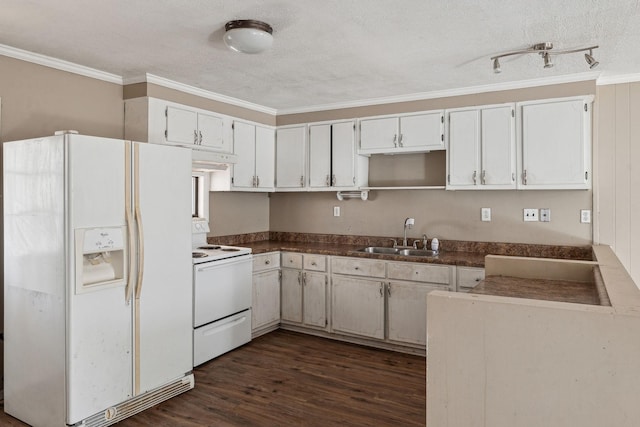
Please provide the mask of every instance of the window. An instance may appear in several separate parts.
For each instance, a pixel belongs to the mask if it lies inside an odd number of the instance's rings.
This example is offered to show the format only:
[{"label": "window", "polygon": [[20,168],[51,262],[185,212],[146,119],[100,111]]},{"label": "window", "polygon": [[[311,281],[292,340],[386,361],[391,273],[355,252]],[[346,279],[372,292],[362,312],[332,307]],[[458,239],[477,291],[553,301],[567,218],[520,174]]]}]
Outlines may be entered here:
[{"label": "window", "polygon": [[205,172],[192,172],[192,217],[196,217],[209,219],[209,174]]}]

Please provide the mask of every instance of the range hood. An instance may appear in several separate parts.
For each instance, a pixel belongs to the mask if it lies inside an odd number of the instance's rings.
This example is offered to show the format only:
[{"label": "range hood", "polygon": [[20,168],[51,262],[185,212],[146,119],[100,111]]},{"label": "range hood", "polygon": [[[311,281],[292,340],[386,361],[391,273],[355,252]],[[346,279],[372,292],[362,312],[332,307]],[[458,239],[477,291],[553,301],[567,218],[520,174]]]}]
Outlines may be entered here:
[{"label": "range hood", "polygon": [[218,171],[223,171],[228,169],[229,165],[237,163],[238,157],[237,155],[228,153],[223,153],[194,149],[192,151],[192,170],[197,171],[209,172]]}]

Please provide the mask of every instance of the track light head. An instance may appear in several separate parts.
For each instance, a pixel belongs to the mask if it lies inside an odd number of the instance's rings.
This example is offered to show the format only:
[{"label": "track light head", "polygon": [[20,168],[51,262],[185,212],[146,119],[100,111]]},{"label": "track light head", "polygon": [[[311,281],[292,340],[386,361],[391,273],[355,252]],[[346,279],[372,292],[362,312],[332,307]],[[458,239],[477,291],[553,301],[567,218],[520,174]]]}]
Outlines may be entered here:
[{"label": "track light head", "polygon": [[546,51],[543,55],[544,63],[544,68],[550,68],[554,66],[553,62],[551,60],[550,54],[547,52]]},{"label": "track light head", "polygon": [[497,74],[500,73],[501,73],[501,68],[498,57],[497,59],[496,57],[493,62],[493,72]]},{"label": "track light head", "polygon": [[585,53],[585,60],[589,66],[590,69],[592,69],[598,66],[599,64],[599,62],[592,56],[592,52],[590,49],[589,53]]}]

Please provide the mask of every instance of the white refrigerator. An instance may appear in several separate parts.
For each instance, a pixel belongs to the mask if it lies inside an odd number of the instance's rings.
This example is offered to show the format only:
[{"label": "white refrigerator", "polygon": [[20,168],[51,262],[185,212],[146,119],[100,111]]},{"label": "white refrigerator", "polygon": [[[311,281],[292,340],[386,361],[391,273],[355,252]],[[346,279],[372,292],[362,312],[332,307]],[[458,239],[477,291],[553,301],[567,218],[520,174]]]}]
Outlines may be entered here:
[{"label": "white refrigerator", "polygon": [[57,136],[3,143],[4,231],[4,340],[4,408],[7,413],[34,426],[62,426],[84,422],[84,426],[107,426],[194,387],[192,361],[191,159],[190,149],[62,133]]}]

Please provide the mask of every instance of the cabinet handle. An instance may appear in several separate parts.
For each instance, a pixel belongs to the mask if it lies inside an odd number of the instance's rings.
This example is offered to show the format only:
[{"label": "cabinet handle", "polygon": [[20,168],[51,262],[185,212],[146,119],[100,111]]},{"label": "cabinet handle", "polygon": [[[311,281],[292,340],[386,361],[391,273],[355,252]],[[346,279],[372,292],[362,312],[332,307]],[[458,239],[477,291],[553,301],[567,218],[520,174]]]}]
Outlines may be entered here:
[{"label": "cabinet handle", "polygon": [[473,184],[476,185],[477,181],[477,171],[474,170],[472,178],[473,180]]},{"label": "cabinet handle", "polygon": [[302,278],[302,274],[303,273],[299,272],[298,277],[298,284],[301,285],[302,283],[301,284]]},{"label": "cabinet handle", "polygon": [[484,170],[482,170],[481,177],[481,184],[485,185],[486,183],[486,171]]},{"label": "cabinet handle", "polygon": [[397,141],[397,134],[394,134],[393,141],[394,147],[397,147],[398,146]]},{"label": "cabinet handle", "polygon": [[523,173],[523,184],[526,185],[527,185],[527,173],[526,168]]},{"label": "cabinet handle", "polygon": [[302,280],[303,286],[306,286],[306,273],[307,272],[303,273],[303,278]]},{"label": "cabinet handle", "polygon": [[359,267],[357,266],[356,265],[355,270],[359,270]]},{"label": "cabinet handle", "polygon": [[382,281],[380,284],[379,290],[381,298],[383,295],[383,290],[384,284]]},{"label": "cabinet handle", "polygon": [[387,286],[387,294],[390,298],[391,296],[391,283],[388,283]]},{"label": "cabinet handle", "polygon": [[403,146],[403,134],[401,133],[400,132],[398,140],[400,148],[401,147]]},{"label": "cabinet handle", "polygon": [[328,175],[326,175],[326,179],[325,183],[328,188],[330,185],[330,176]]},{"label": "cabinet handle", "polygon": [[335,174],[333,175],[332,176],[332,185],[335,186],[336,184],[336,178]]},{"label": "cabinet handle", "polygon": [[512,173],[512,181],[515,181],[515,173]]},{"label": "cabinet handle", "polygon": [[265,259],[265,264],[268,265],[270,264],[270,260],[268,258],[266,261]]},{"label": "cabinet handle", "polygon": [[199,143],[201,146],[203,138],[202,133],[200,130],[199,135]]},{"label": "cabinet handle", "polygon": [[194,144],[197,144],[198,142],[198,135],[196,130],[194,130]]},{"label": "cabinet handle", "polygon": [[304,185],[304,178],[303,174],[300,178],[300,186],[303,187]]},{"label": "cabinet handle", "polygon": [[311,262],[312,267],[313,266],[317,266],[317,264],[314,260],[313,262]]},{"label": "cabinet handle", "polygon": [[256,176],[256,187],[259,187],[260,185],[260,183],[259,176]]},{"label": "cabinet handle", "polygon": [[252,178],[252,187],[256,187],[256,177],[255,174]]}]

